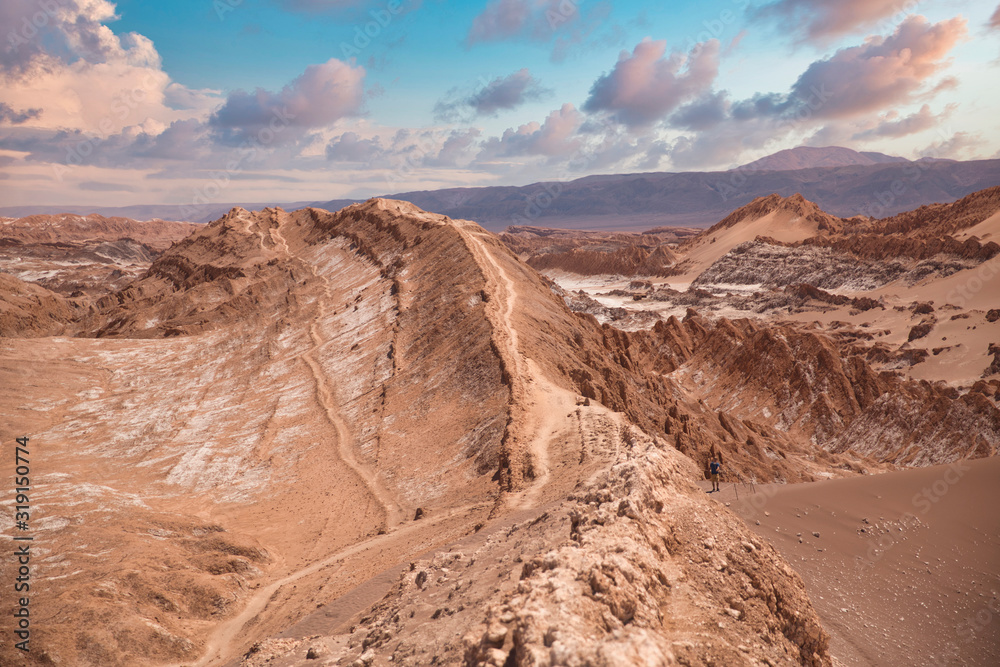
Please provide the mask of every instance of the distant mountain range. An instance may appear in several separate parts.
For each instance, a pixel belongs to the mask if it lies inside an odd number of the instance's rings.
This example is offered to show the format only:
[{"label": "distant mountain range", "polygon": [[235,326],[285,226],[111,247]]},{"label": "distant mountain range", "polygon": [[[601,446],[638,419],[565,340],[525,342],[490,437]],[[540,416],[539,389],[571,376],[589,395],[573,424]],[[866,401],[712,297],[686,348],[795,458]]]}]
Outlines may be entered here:
[{"label": "distant mountain range", "polygon": [[[542,182],[524,186],[499,186],[403,192],[383,196],[410,201],[424,210],[476,221],[492,231],[500,231],[513,224],[562,228],[637,231],[659,226],[707,227],[758,197],[776,193],[784,197],[799,193],[828,212],[841,217],[863,215],[878,218],[893,215],[927,204],[952,202],[970,193],[1000,184],[1000,160],[959,161],[928,159],[913,161],[874,152],[859,152],[839,147],[801,147],[782,151],[726,172],[662,172],[589,176],[566,182]],[[339,199],[313,202],[221,203],[195,207],[163,205],[117,207],[31,206],[0,208],[0,215],[14,217],[37,213],[76,212],[149,219],[154,218],[208,223],[237,205],[251,210],[278,205],[290,211],[308,205],[335,211],[357,200]]]},{"label": "distant mountain range", "polygon": [[741,166],[739,169],[746,169],[780,171],[826,167],[834,167],[909,162],[905,158],[874,152],[860,152],[842,147],[817,147],[802,146],[791,149],[783,150]]}]

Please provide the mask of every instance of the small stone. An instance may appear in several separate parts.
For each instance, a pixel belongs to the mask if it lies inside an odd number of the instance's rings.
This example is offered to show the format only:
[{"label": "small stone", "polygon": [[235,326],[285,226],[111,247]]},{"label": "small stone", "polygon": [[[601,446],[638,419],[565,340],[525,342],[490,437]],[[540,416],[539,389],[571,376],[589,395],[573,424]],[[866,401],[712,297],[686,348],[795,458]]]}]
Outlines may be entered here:
[{"label": "small stone", "polygon": [[352,663],[352,667],[369,667],[374,662],[375,656],[374,650],[368,649],[362,653],[360,657]]},{"label": "small stone", "polygon": [[505,663],[508,655],[501,650],[496,648],[491,648],[486,652],[485,663],[491,667],[502,667]]},{"label": "small stone", "polygon": [[812,534],[815,538],[819,538],[820,537],[820,533],[818,532],[813,532]]},{"label": "small stone", "polygon": [[491,624],[487,630],[485,637],[486,643],[495,647],[501,647],[505,640],[509,630],[504,625],[498,624]]}]

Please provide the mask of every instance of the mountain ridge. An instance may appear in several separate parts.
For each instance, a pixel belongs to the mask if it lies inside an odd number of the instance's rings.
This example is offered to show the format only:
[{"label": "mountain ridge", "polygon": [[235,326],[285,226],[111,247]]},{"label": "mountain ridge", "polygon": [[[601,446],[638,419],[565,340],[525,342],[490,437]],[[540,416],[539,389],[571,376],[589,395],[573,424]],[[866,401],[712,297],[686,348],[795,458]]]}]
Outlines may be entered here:
[{"label": "mountain ridge", "polygon": [[[424,210],[433,210],[457,219],[473,219],[495,232],[512,225],[631,231],[639,231],[659,226],[711,226],[742,205],[774,192],[786,197],[799,192],[831,214],[843,217],[863,215],[879,218],[936,203],[947,203],[1000,182],[1000,159],[961,162],[925,159],[914,161],[893,161],[779,171],[745,168],[716,172],[660,172],[588,176],[564,182],[544,181],[522,186],[487,186],[395,193],[383,197],[411,201]],[[0,207],[0,215],[23,215],[34,212],[59,213],[68,208],[137,217],[194,218],[191,222],[208,222],[225,214],[233,204],[169,205],[110,208],[89,206],[69,207]],[[309,205],[335,211],[360,200],[336,199],[281,205],[288,210]]]},{"label": "mountain ridge", "polygon": [[801,146],[789,149],[785,149],[737,167],[737,170],[786,171],[811,168],[854,166],[864,166],[889,163],[910,162],[904,158],[871,151],[861,152],[849,148],[834,146],[822,147]]}]

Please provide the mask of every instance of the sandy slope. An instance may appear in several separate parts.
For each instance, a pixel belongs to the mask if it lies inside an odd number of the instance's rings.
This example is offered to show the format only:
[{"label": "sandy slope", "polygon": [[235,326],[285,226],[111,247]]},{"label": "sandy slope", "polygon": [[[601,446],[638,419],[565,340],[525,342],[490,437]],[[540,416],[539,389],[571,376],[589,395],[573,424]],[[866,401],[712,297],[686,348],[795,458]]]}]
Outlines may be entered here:
[{"label": "sandy slope", "polygon": [[1000,238],[1000,211],[979,223],[973,226],[960,231],[954,235],[956,239],[963,241],[969,238],[975,237],[984,242],[989,241],[998,241]]},{"label": "sandy slope", "polygon": [[863,666],[1000,665],[1000,491],[1000,459],[993,458],[878,475],[786,486],[758,486],[755,495],[746,486],[723,483],[723,491],[711,496],[740,514],[757,533],[775,546],[802,576],[827,630],[831,633],[831,651],[840,664]]},{"label": "sandy slope", "polygon": [[752,240],[759,236],[766,236],[782,242],[800,241],[815,235],[819,229],[819,225],[815,222],[804,218],[796,212],[784,209],[777,209],[753,220],[720,229],[700,236],[689,245],[682,247],[682,274],[669,278],[670,283],[689,283],[720,258],[739,244]]}]

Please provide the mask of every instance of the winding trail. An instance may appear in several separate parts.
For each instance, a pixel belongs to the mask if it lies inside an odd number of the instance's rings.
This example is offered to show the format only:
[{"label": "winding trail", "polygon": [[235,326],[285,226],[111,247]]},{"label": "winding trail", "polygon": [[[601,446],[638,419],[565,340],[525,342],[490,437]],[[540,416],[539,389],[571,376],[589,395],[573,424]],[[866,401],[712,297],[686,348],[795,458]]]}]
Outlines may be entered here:
[{"label": "winding trail", "polygon": [[[337,443],[337,455],[364,484],[368,492],[381,507],[384,517],[384,533],[355,544],[307,566],[294,571],[258,590],[238,615],[219,624],[207,639],[205,651],[195,665],[201,667],[216,664],[223,664],[232,659],[245,626],[265,610],[269,602],[281,588],[331,565],[388,541],[399,539],[414,531],[423,530],[469,509],[475,506],[459,507],[431,519],[403,526],[403,510],[371,469],[357,460],[354,450],[355,442],[349,427],[340,414],[334,392],[319,360],[319,353],[328,341],[323,339],[319,324],[326,318],[327,302],[333,302],[329,280],[318,272],[315,264],[308,264],[311,274],[323,282],[323,292],[317,299],[317,313],[308,326],[312,346],[298,357],[308,366],[315,385],[315,396],[326,420],[334,431]],[[277,228],[271,228],[270,238],[286,255],[291,256],[287,243]]]},{"label": "winding trail", "polygon": [[515,282],[503,268],[480,237],[483,230],[473,222],[455,221],[455,226],[486,278],[494,287],[491,294],[492,309],[487,304],[487,315],[493,327],[499,349],[510,376],[512,417],[508,435],[508,447],[514,463],[519,463],[522,456],[529,456],[534,477],[531,484],[520,489],[515,478],[511,496],[506,500],[512,509],[529,509],[541,503],[541,493],[550,480],[549,444],[560,432],[565,425],[564,415],[575,408],[575,394],[551,382],[537,364],[523,353],[513,318],[519,297]]},{"label": "winding trail", "polygon": [[[455,221],[455,227],[485,277],[490,295],[486,312],[492,326],[495,343],[506,367],[511,388],[511,420],[508,446],[512,448],[512,462],[519,467],[528,456],[534,474],[530,484],[518,483],[506,497],[507,510],[531,510],[543,504],[542,492],[550,480],[549,444],[565,427],[564,415],[574,409],[576,397],[574,393],[552,383],[535,363],[523,353],[514,320],[514,313],[520,299],[515,283],[479,236],[483,231],[473,223]],[[205,650],[196,666],[221,665],[232,659],[241,641],[249,636],[243,630],[263,613],[282,588],[354,556],[428,529],[476,506],[466,505],[418,522],[402,524],[403,511],[372,470],[357,459],[350,429],[340,414],[332,387],[319,361],[320,350],[328,343],[321,334],[320,323],[326,318],[326,303],[332,299],[330,284],[313,263],[306,263],[313,275],[323,281],[324,291],[317,301],[318,312],[309,325],[311,348],[300,355],[313,377],[317,401],[336,436],[339,458],[363,481],[371,495],[381,504],[385,514],[386,533],[355,544],[292,572],[255,591],[239,614],[219,624],[207,640]],[[270,234],[276,248],[289,253],[288,246],[278,229],[271,229]]]},{"label": "winding trail", "polygon": [[360,478],[371,494],[382,505],[387,530],[402,522],[403,512],[393,496],[369,467],[359,462],[355,455],[354,440],[349,427],[340,415],[328,377],[323,371],[318,359],[319,352],[326,344],[320,333],[318,324],[326,317],[326,302],[332,300],[329,281],[317,272],[315,265],[309,265],[313,275],[323,281],[324,289],[322,297],[318,299],[319,314],[310,322],[309,331],[313,344],[312,348],[300,357],[309,367],[315,383],[317,400],[328,422],[335,431],[339,458]]},{"label": "winding trail", "polygon": [[381,544],[402,538],[410,533],[424,531],[429,527],[450,519],[457,515],[475,508],[477,505],[464,505],[434,517],[400,527],[390,533],[382,534],[354,544],[325,558],[295,571],[259,589],[249,598],[245,607],[238,615],[219,624],[215,631],[206,643],[205,651],[200,659],[194,663],[195,667],[207,667],[213,663],[224,664],[233,658],[233,651],[237,647],[241,633],[246,625],[262,613],[281,588],[319,571],[370,549],[378,548]]}]

